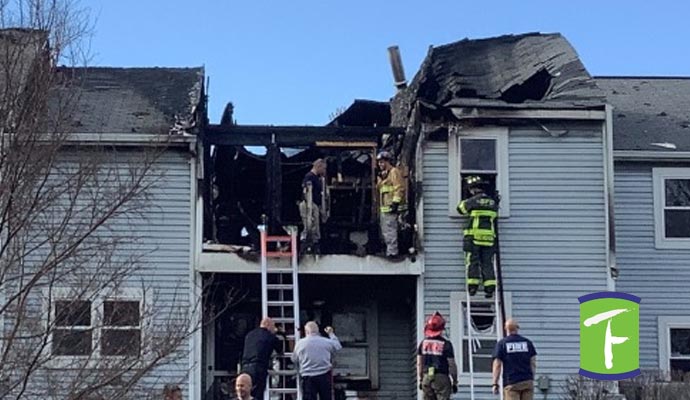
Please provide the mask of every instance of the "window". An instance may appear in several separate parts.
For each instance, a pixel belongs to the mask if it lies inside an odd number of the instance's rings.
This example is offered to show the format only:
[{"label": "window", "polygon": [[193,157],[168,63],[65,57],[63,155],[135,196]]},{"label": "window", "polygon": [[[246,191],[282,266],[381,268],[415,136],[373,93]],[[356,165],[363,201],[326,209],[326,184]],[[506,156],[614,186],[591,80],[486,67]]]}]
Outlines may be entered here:
[{"label": "window", "polygon": [[140,301],[111,301],[107,300],[103,302],[103,327],[101,333],[100,343],[101,347],[101,354],[105,356],[137,356],[140,354],[141,338],[141,326]]},{"label": "window", "polygon": [[465,185],[464,178],[471,175],[479,175],[489,183],[488,190],[492,193],[498,193],[501,198],[499,216],[504,217],[509,216],[508,146],[508,129],[503,127],[485,127],[477,128],[450,129],[449,138],[449,216],[459,217],[456,208],[461,199],[468,197],[469,193]]},{"label": "window", "polygon": [[690,382],[690,317],[667,317],[659,317],[659,362],[660,368],[668,373],[669,378],[673,381],[679,381]]},{"label": "window", "polygon": [[690,248],[690,168],[653,168],[653,174],[655,229],[655,242],[657,248],[665,249]]},{"label": "window", "polygon": [[[503,328],[500,319],[500,311],[496,312],[494,299],[484,299],[483,294],[471,298],[471,312],[472,340],[474,351],[472,358],[474,377],[479,385],[491,384],[492,354],[498,338],[497,333]],[[470,359],[470,334],[467,324],[467,298],[465,292],[451,292],[451,338],[454,348],[460,376],[460,384],[469,384]],[[504,298],[506,314],[506,318],[510,318],[511,302],[509,293],[504,293]]]},{"label": "window", "polygon": [[87,356],[92,353],[93,331],[91,309],[92,301],[73,300],[75,301],[63,300],[59,300],[54,303],[55,326],[52,332],[52,354],[60,356]]},{"label": "window", "polygon": [[84,357],[123,357],[140,357],[142,342],[143,296],[130,292],[125,295],[115,297],[87,299],[87,300],[70,298],[70,291],[55,289],[50,309],[54,325],[51,333],[52,337],[50,349],[53,356]]}]

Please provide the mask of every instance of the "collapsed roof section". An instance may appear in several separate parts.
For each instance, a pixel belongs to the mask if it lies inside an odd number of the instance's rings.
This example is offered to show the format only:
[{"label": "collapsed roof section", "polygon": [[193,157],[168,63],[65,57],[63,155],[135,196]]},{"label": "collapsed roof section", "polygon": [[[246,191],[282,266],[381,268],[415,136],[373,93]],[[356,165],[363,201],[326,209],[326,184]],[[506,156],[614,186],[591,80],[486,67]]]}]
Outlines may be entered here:
[{"label": "collapsed roof section", "polygon": [[446,45],[431,48],[419,72],[415,77],[410,89],[414,90],[418,99],[438,106],[451,107],[548,108],[587,108],[600,107],[603,103],[603,96],[568,41],[559,34],[530,33],[519,35],[507,35],[493,38],[474,40],[467,39]]}]

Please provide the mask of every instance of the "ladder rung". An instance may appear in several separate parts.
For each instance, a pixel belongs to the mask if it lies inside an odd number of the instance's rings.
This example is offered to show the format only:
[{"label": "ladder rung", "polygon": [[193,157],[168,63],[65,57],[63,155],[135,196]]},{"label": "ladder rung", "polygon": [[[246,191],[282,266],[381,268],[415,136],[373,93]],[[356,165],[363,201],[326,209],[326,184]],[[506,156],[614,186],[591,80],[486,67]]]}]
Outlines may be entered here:
[{"label": "ladder rung", "polygon": [[268,389],[270,393],[285,394],[295,394],[298,392],[297,388],[270,388]]},{"label": "ladder rung", "polygon": [[269,370],[269,375],[274,376],[288,376],[297,375],[297,370]]},{"label": "ladder rung", "polygon": [[[290,290],[294,289],[294,285],[290,284],[267,284],[267,289],[270,290]],[[271,270],[269,269],[269,271],[273,271]]]},{"label": "ladder rung", "polygon": [[267,268],[267,273],[292,273],[294,269],[290,268]]},{"label": "ladder rung", "polygon": [[291,236],[267,236],[266,238],[266,242],[280,242],[291,241]]},{"label": "ladder rung", "polygon": [[267,301],[267,305],[270,306],[289,306],[294,305],[294,301]]},{"label": "ladder rung", "polygon": [[278,357],[283,358],[291,358],[293,354],[292,352],[286,352],[281,355],[276,356]]},{"label": "ladder rung", "polygon": [[289,252],[277,251],[267,251],[265,254],[266,257],[273,258],[283,258],[292,257],[292,252],[288,251]]},{"label": "ladder rung", "polygon": [[271,319],[277,323],[295,323],[295,318],[288,318],[276,317]]}]

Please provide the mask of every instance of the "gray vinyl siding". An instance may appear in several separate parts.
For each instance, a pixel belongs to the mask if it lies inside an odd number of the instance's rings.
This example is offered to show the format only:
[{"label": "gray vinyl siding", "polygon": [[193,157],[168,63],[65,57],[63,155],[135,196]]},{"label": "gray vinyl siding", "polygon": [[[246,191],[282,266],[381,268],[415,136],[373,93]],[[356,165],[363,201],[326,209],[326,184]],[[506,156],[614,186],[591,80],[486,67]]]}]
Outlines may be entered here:
[{"label": "gray vinyl siding", "polygon": [[[690,316],[690,291],[687,286],[690,281],[690,250],[655,249],[655,229],[653,195],[653,181],[652,168],[656,166],[648,163],[617,163],[615,170],[615,200],[617,263],[620,273],[616,286],[617,290],[634,294],[641,297],[640,314],[640,367],[654,369],[659,368],[658,316]],[[683,165],[657,165],[661,167],[689,167],[690,163]]]},{"label": "gray vinyl siding", "polygon": [[[500,220],[501,255],[505,291],[512,293],[512,316],[521,321],[521,333],[533,340],[539,354],[538,375],[550,375],[553,391],[560,386],[567,375],[576,374],[579,368],[579,307],[577,298],[583,294],[606,290],[606,241],[604,167],[601,124],[567,126],[568,134],[555,138],[538,129],[511,129],[509,140],[510,218]],[[426,142],[424,146],[423,173],[424,208],[423,212],[425,272],[424,276],[425,314],[438,310],[448,316],[450,291],[464,292],[464,268],[462,264],[462,219],[448,217],[448,150],[446,142]],[[452,329],[457,326],[456,316],[450,315],[448,326]],[[479,394],[489,397],[487,387],[474,391]],[[468,390],[461,390],[464,399]]]},{"label": "gray vinyl siding", "polygon": [[414,339],[412,314],[407,308],[393,305],[380,305],[379,310],[379,376],[380,389],[374,395],[379,399],[406,399],[411,400],[416,398],[416,392],[415,355],[409,351],[415,347]]},{"label": "gray vinyl siding", "polygon": [[[129,243],[116,252],[114,258],[122,260],[132,257],[139,259],[139,268],[123,282],[121,286],[145,291],[146,302],[150,307],[150,325],[143,324],[144,346],[148,339],[155,341],[173,329],[178,329],[182,326],[188,327],[190,279],[191,197],[191,182],[189,156],[185,150],[168,149],[155,162],[153,172],[154,182],[149,191],[145,207],[138,209],[139,213],[136,217],[117,216],[108,223],[106,228],[99,234],[101,238],[131,236],[136,239],[134,243]],[[145,394],[154,393],[159,394],[166,383],[176,383],[185,385],[189,370],[189,341],[164,360],[164,364],[148,373],[136,388],[142,394],[134,397],[145,398]],[[69,377],[73,372],[54,365],[32,374],[37,383],[31,385],[24,398],[49,398],[47,391],[58,393],[72,382]],[[137,162],[140,151],[119,150],[113,168],[125,167]],[[41,294],[36,292],[36,307],[37,318],[44,318]],[[6,318],[5,325],[6,330],[9,322]]]}]

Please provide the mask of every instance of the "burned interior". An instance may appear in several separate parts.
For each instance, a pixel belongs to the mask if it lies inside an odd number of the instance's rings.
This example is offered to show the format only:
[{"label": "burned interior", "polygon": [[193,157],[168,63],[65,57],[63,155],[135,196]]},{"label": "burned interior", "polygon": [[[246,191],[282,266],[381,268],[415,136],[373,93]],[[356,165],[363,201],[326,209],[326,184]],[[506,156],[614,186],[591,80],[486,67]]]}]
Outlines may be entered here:
[{"label": "burned interior", "polygon": [[[304,197],[302,181],[316,159],[323,159],[328,164],[324,181],[323,220],[321,224],[321,253],[326,254],[349,254],[362,256],[377,254],[381,247],[378,226],[378,207],[376,185],[376,154],[380,150],[383,138],[402,136],[397,128],[369,126],[335,126],[313,127],[246,126],[231,124],[210,125],[204,135],[207,142],[207,189],[205,195],[205,242],[223,245],[214,248],[252,254],[259,248],[259,225],[265,225],[272,234],[284,233],[290,225],[303,229],[298,204]],[[405,224],[401,237],[406,249],[411,246],[411,221]]]}]

